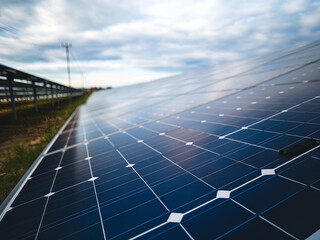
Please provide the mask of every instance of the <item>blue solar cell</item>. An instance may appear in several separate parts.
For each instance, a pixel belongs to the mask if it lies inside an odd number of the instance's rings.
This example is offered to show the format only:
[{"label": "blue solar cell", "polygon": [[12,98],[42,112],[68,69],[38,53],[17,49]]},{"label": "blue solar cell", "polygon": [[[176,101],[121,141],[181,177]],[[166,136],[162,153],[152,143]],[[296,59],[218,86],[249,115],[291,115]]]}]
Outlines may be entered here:
[{"label": "blue solar cell", "polygon": [[[166,210],[161,203],[159,203],[158,199],[154,199],[139,206],[137,206],[128,211],[122,213],[113,217],[104,219],[104,224],[109,227],[107,235],[109,239],[110,238],[114,237],[133,228],[151,220],[156,217],[162,214],[166,213]],[[125,222],[127,224],[122,224]],[[152,211],[149,210],[152,209]],[[130,221],[127,220],[130,219]],[[149,229],[144,229],[147,230]]]},{"label": "blue solar cell", "polygon": [[[81,231],[82,239],[85,239],[85,236],[89,236],[89,234],[93,232],[91,230],[88,234],[85,229],[88,227],[96,226],[99,221],[99,215],[98,211],[93,211],[86,214],[67,220],[62,223],[58,223],[53,226],[46,226],[45,223],[39,233],[38,239],[60,239],[64,237],[70,237],[75,234]],[[95,239],[104,239],[101,227],[101,224],[95,233],[91,237]]]},{"label": "blue solar cell", "polygon": [[292,238],[280,230],[274,227],[259,217],[256,217],[251,220],[247,222],[235,229],[234,229],[225,235],[221,238],[220,239],[230,240],[245,239],[256,239],[263,240],[276,239],[291,240]]},{"label": "blue solar cell", "polygon": [[265,149],[258,153],[254,155],[250,156],[243,160],[243,162],[255,167],[260,168],[261,168],[274,162],[279,162],[279,158],[280,158],[279,154],[277,151],[273,151]]},{"label": "blue solar cell", "polygon": [[[273,138],[274,139],[280,136],[279,135],[279,134],[272,132],[263,131],[259,131],[255,129],[250,129],[242,131],[242,135],[239,138],[239,140],[241,140],[244,142],[257,145],[258,146],[262,147],[262,145],[261,144],[265,142],[271,142]],[[232,139],[239,133],[235,133],[228,137]],[[235,138],[236,140],[238,139],[236,138]],[[247,136],[245,135],[248,134]]]},{"label": "blue solar cell", "polygon": [[[194,180],[192,183],[184,185],[182,188],[178,188],[177,190],[169,192],[161,197],[164,201],[170,210],[171,209],[175,209],[199,198],[211,192],[214,192],[214,190],[205,184],[201,181]],[[195,192],[194,189],[198,189]]]},{"label": "blue solar cell", "polygon": [[75,184],[80,183],[86,181],[91,178],[89,166],[88,161],[84,160],[85,161],[80,161],[74,164],[67,166],[66,166],[59,170],[56,176],[54,184],[53,189],[52,189],[54,192],[74,185]]},{"label": "blue solar cell", "polygon": [[319,201],[320,194],[319,190],[308,188],[299,192],[291,197],[286,201],[282,202],[269,211],[262,215],[270,221],[299,239],[304,239],[308,237],[318,230],[319,228],[318,214],[320,210]]},{"label": "blue solar cell", "polygon": [[79,129],[75,129],[71,132],[69,141],[68,142],[69,145],[71,145],[81,142],[83,142],[85,138],[85,132],[81,128]]},{"label": "blue solar cell", "polygon": [[280,177],[273,177],[253,187],[234,197],[235,200],[240,203],[247,207],[251,210],[257,214],[260,214],[266,211],[292,195],[302,190],[303,186],[299,184]]},{"label": "blue solar cell", "polygon": [[274,149],[279,150],[288,146],[296,144],[300,139],[301,141],[301,137],[297,137],[288,135],[281,135],[269,141],[261,143],[262,146]]},{"label": "blue solar cell", "polygon": [[1,222],[0,227],[1,238],[4,239],[24,239],[22,238],[29,239],[34,239],[38,231],[39,225],[43,212],[44,207],[46,203],[46,198],[40,198],[40,199],[29,202],[21,206],[14,208],[7,212]]},{"label": "blue solar cell", "polygon": [[312,186],[318,189],[320,189],[320,180],[318,180],[312,184]]},{"label": "blue solar cell", "polygon": [[297,181],[307,185],[313,184],[313,183],[318,181],[319,179],[320,165],[320,159],[315,158],[313,157],[309,157],[303,161],[298,163],[282,172],[278,173],[286,177]]},{"label": "blue solar cell", "polygon": [[236,163],[234,164],[229,166],[219,171],[211,173],[203,177],[203,180],[214,186],[216,188],[220,188],[224,186],[249,174],[255,171],[255,169],[254,168],[241,163]]},{"label": "blue solar cell", "polygon": [[87,156],[87,154],[86,149],[84,145],[80,145],[69,149],[64,152],[62,160],[60,165],[63,166],[71,164],[76,162],[80,160],[84,160]]},{"label": "blue solar cell", "polygon": [[71,234],[67,235],[68,236],[63,236],[63,239],[70,240],[79,240],[83,239],[83,240],[92,238],[97,240],[104,239],[100,222],[90,226],[88,226],[84,228],[79,231],[76,231]]},{"label": "blue solar cell", "polygon": [[[55,225],[59,225],[63,224],[68,221],[72,220],[86,214],[97,211],[96,204],[96,199],[94,193],[94,189],[91,182],[88,182],[57,192],[50,197],[50,202],[48,202],[45,218],[43,220],[43,228],[46,229],[51,227]],[[99,223],[99,219],[95,221]]]},{"label": "blue solar cell", "polygon": [[89,143],[88,146],[89,151],[91,154],[91,156],[96,156],[103,153],[110,151],[114,149],[113,147],[107,140],[103,139],[99,139],[94,142],[94,145],[93,143]]},{"label": "blue solar cell", "polygon": [[170,227],[168,223],[168,226],[165,228],[161,229],[161,232],[159,229],[159,232],[154,232],[153,234],[149,234],[149,238],[147,234],[146,238],[147,237],[150,239],[160,240],[162,239],[164,240],[172,238],[173,239],[179,239],[183,240],[186,239],[190,239],[190,238],[181,226],[176,226],[178,225],[172,224]]},{"label": "blue solar cell", "polygon": [[320,131],[316,131],[318,132],[315,132],[309,135],[308,137],[313,138],[320,139]]},{"label": "blue solar cell", "polygon": [[233,164],[235,164],[235,162],[230,159],[222,157],[218,157],[220,158],[211,159],[207,160],[200,164],[195,165],[190,171],[194,174],[200,178],[202,178],[211,174],[213,174],[220,171]]},{"label": "blue solar cell", "polygon": [[[183,224],[193,238],[198,239],[214,239],[232,230],[248,220],[252,219],[255,215],[247,211],[243,208],[230,200],[228,200],[220,204],[211,208],[207,208],[201,212],[197,213],[192,213],[190,217],[188,216]],[[232,216],[237,216],[236,218]]]},{"label": "blue solar cell", "polygon": [[146,139],[159,135],[155,133],[144,128],[135,128],[133,129],[127,131],[127,132],[137,138],[141,138]]},{"label": "blue solar cell", "polygon": [[56,171],[51,171],[44,174],[42,174],[29,179],[21,191],[21,194],[19,194],[12,204],[12,207],[14,207],[33,200],[44,197],[45,195],[49,193],[52,185],[53,180],[55,176]]},{"label": "blue solar cell", "polygon": [[57,139],[52,146],[49,151],[50,153],[50,151],[54,151],[62,148],[67,144],[68,136],[69,138],[69,133],[61,133],[63,134],[59,135]]},{"label": "blue solar cell", "polygon": [[126,134],[121,133],[119,134],[113,135],[109,137],[110,142],[117,147],[120,147],[133,143],[137,142],[132,138]]},{"label": "blue solar cell", "polygon": [[54,169],[58,167],[61,159],[62,154],[63,153],[60,152],[44,157],[41,162],[35,170],[32,175],[32,177],[36,176],[40,174],[45,174],[49,171],[54,171]]},{"label": "blue solar cell", "polygon": [[238,161],[243,161],[252,156],[254,156],[259,153],[265,150],[259,147],[252,146],[248,145],[250,146],[245,146],[240,148],[239,150],[231,152],[232,153],[227,155],[227,156]]}]

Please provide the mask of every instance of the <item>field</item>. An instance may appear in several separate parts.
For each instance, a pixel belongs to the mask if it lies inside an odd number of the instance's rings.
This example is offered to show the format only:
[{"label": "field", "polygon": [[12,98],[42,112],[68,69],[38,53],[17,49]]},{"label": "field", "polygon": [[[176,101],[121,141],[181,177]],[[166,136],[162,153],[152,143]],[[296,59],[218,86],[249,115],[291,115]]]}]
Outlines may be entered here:
[{"label": "field", "polygon": [[68,98],[62,99],[58,102],[56,102],[53,108],[50,101],[45,101],[39,102],[39,113],[35,112],[33,104],[28,103],[17,106],[18,120],[14,121],[10,110],[1,109],[0,114],[0,122],[1,126],[0,131],[0,203],[4,200],[37,157],[59,130],[71,114],[79,105],[84,104],[89,96],[87,93],[86,95],[73,98],[70,104]]}]

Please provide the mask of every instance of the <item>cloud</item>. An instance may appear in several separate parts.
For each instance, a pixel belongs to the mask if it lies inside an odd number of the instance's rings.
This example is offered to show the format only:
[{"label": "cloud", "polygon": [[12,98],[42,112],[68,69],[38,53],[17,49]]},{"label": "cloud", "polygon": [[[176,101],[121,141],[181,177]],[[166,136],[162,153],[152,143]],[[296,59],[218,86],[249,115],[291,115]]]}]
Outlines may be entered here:
[{"label": "cloud", "polygon": [[285,2],[282,6],[282,8],[285,12],[290,13],[297,13],[302,11],[306,9],[307,5],[307,1],[305,0],[287,0],[289,1],[285,1]]},{"label": "cloud", "polygon": [[273,0],[268,1],[238,0],[223,1],[219,0],[159,0],[121,0],[117,1],[105,0],[69,0],[10,1],[4,0],[0,12],[0,62],[55,80],[63,82],[65,78],[65,53],[59,44],[65,41],[72,42],[72,73],[78,77],[82,70],[92,80],[89,85],[124,85],[144,81],[227,62],[246,58],[259,54],[271,52],[303,42],[309,42],[320,38],[320,7],[318,1],[304,0],[287,1]]}]

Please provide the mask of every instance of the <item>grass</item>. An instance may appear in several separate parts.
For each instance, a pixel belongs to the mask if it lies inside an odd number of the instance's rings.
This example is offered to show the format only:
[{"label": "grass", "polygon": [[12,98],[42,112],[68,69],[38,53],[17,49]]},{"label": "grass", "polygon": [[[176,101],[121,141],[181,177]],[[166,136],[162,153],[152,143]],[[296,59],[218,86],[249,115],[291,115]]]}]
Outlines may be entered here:
[{"label": "grass", "polygon": [[90,94],[88,94],[83,96],[74,98],[71,104],[68,103],[68,99],[62,99],[52,108],[51,103],[45,102],[39,104],[39,112],[35,113],[32,105],[23,109],[18,112],[18,121],[12,121],[12,112],[2,112],[0,115],[1,130],[0,131],[0,202],[2,202],[11,191],[31,165],[36,159],[51,140],[78,106],[85,103]]}]

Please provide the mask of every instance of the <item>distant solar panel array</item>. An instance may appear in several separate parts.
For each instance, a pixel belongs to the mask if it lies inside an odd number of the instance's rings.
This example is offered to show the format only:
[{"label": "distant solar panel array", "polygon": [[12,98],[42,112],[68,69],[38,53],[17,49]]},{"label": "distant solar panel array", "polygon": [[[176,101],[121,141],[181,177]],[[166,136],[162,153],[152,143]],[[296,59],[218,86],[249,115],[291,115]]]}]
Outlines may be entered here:
[{"label": "distant solar panel array", "polygon": [[320,41],[263,57],[183,74],[151,82],[96,93],[91,96],[87,104],[78,109],[51,143],[35,162],[24,178],[3,204],[0,225],[0,239],[320,239],[320,146]]},{"label": "distant solar panel array", "polygon": [[18,116],[16,108],[16,102],[27,102],[33,100],[36,113],[39,111],[38,104],[38,100],[45,99],[50,99],[52,106],[54,106],[55,98],[59,102],[61,98],[71,96],[79,96],[84,94],[86,92],[82,89],[77,89],[70,87],[65,86],[31,74],[0,64],[0,102],[3,108],[6,109],[11,105],[14,120],[18,120]]}]

